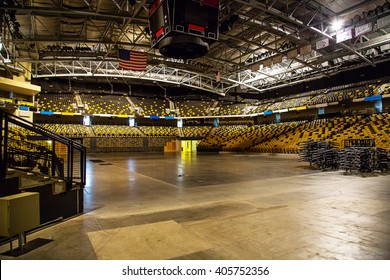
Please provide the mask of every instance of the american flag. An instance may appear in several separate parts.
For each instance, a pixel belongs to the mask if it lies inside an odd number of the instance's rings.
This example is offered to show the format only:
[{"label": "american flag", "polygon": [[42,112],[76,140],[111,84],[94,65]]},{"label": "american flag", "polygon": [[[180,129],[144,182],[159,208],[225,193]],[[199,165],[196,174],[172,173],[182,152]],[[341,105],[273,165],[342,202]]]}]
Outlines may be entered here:
[{"label": "american flag", "polygon": [[140,71],[146,71],[147,63],[147,55],[146,53],[127,50],[123,49],[119,49],[119,67],[125,70]]}]

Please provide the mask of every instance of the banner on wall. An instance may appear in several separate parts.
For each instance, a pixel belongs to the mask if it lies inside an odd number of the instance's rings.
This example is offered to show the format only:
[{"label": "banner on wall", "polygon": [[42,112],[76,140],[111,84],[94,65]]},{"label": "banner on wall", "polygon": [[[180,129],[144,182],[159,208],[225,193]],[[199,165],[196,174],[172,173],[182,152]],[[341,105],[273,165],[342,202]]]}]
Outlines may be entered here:
[{"label": "banner on wall", "polygon": [[336,42],[338,43],[349,40],[353,38],[353,29],[351,29],[346,31],[345,31],[337,34],[336,37]]},{"label": "banner on wall", "polygon": [[377,25],[378,29],[380,29],[385,27],[389,25],[390,23],[390,15],[383,17],[378,19],[377,21]]},{"label": "banner on wall", "polygon": [[310,54],[312,49],[311,45],[309,45],[311,44],[304,46],[300,48],[300,54],[303,55]]},{"label": "banner on wall", "polygon": [[325,38],[321,40],[316,42],[316,48],[317,50],[322,49],[329,46],[329,38]]},{"label": "banner on wall", "polygon": [[268,59],[267,59],[262,62],[264,67],[267,67],[271,66],[272,62],[272,59],[270,58]]},{"label": "banner on wall", "polygon": [[260,63],[257,63],[252,65],[251,64],[250,69],[252,71],[258,71],[260,68]]},{"label": "banner on wall", "polygon": [[282,55],[278,55],[272,58],[272,60],[273,64],[277,64],[282,62]]},{"label": "banner on wall", "polygon": [[363,25],[359,26],[355,28],[355,37],[365,34],[372,31],[372,22],[368,22],[370,23],[367,23]]},{"label": "banner on wall", "polygon": [[298,53],[298,50],[297,49],[293,49],[293,50],[287,52],[287,57],[288,59],[292,59],[296,57],[297,57]]}]

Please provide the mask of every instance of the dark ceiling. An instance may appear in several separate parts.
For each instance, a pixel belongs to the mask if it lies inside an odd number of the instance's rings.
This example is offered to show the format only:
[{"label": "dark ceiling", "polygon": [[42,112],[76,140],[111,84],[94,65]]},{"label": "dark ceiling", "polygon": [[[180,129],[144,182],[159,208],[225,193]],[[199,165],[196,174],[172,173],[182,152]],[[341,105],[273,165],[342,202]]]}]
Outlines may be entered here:
[{"label": "dark ceiling", "polygon": [[[45,78],[84,79],[90,81],[119,80],[125,84],[152,85],[158,83],[165,86],[189,88],[223,96],[229,93],[249,93],[260,97],[264,93],[323,78],[328,79],[340,72],[366,67],[375,71],[377,65],[389,61],[390,35],[390,4],[383,0],[360,1],[348,0],[328,0],[324,1],[298,0],[265,1],[243,0],[220,0],[219,39],[211,44],[207,56],[194,59],[173,59],[162,56],[159,51],[151,47],[148,31],[148,14],[150,1],[106,0],[4,0],[0,7],[2,14],[2,42],[7,49],[9,61],[5,60],[6,55],[3,51],[1,67],[9,71],[30,71],[35,79]],[[118,68],[118,51],[121,48],[148,53],[148,66],[145,72],[124,71]],[[343,20],[343,29],[336,32],[331,25],[335,19]],[[221,82],[215,80],[215,72],[221,72]],[[22,63],[31,62],[31,70]]]}]

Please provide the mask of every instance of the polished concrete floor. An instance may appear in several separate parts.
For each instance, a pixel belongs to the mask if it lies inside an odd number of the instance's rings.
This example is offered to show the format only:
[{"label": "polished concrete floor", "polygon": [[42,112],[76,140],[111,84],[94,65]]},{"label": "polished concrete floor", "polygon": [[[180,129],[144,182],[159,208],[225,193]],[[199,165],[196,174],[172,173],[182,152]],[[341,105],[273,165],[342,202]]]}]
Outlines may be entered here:
[{"label": "polished concrete floor", "polygon": [[[159,259],[304,259],[390,259],[390,174],[377,174],[368,176],[346,175],[341,172],[323,172],[311,169],[308,164],[298,161],[297,155],[227,154],[213,155],[179,154],[141,154],[120,153],[116,154],[89,154],[87,184],[85,188],[85,213],[28,235],[27,241],[42,239],[50,242],[18,257],[0,255],[0,259]],[[6,243],[0,247],[0,252],[6,251],[9,247]]]}]

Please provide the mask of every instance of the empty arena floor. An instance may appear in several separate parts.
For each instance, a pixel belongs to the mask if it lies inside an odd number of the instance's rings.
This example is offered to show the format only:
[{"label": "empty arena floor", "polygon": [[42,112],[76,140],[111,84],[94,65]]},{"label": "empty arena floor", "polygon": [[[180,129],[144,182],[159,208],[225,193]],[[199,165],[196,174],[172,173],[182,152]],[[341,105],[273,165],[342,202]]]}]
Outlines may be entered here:
[{"label": "empty arena floor", "polygon": [[[211,259],[390,259],[390,175],[378,174],[369,176],[345,175],[341,172],[322,172],[309,168],[308,164],[299,162],[296,155],[237,154],[204,155],[188,154],[141,154],[120,153],[116,154],[90,154],[87,163],[87,184],[85,188],[85,214],[62,222],[28,235],[28,241],[43,239],[50,242],[18,257],[0,256],[4,259]],[[1,252],[7,250],[9,245],[2,245]]]}]

